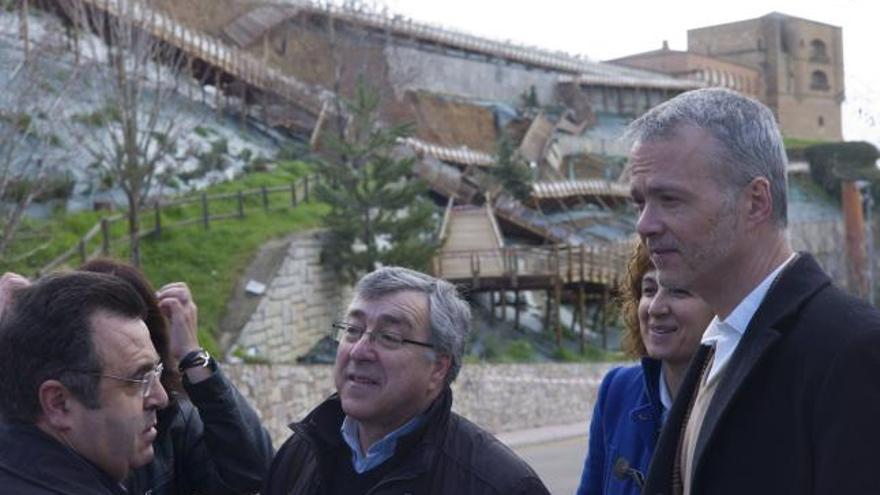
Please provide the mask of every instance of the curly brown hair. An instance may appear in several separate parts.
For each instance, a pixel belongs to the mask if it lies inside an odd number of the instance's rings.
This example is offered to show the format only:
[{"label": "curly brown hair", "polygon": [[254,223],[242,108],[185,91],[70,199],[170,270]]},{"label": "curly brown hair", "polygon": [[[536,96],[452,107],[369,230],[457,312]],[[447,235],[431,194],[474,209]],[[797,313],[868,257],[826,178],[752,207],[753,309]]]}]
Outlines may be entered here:
[{"label": "curly brown hair", "polygon": [[621,344],[622,350],[630,357],[638,359],[647,355],[647,351],[641,336],[638,314],[638,309],[642,291],[642,283],[644,275],[655,268],[654,267],[647,250],[641,242],[637,242],[628,262],[626,275],[621,287],[619,296],[624,324],[624,331]]}]

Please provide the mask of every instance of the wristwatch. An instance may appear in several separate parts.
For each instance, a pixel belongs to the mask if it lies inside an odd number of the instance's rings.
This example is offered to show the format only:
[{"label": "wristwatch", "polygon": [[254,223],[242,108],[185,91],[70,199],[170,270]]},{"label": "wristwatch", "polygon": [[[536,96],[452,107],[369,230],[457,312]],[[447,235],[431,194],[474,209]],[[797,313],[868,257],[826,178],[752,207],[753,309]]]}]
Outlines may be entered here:
[{"label": "wristwatch", "polygon": [[210,354],[204,349],[200,349],[189,352],[180,361],[178,367],[179,372],[183,373],[188,369],[198,367],[208,367],[211,360]]}]

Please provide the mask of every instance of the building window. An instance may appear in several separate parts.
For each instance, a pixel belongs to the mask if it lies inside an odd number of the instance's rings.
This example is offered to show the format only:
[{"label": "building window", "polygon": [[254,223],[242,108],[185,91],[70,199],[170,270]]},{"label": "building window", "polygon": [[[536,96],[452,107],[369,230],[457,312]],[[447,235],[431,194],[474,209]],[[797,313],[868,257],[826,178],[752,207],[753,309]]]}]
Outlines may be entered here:
[{"label": "building window", "polygon": [[823,116],[819,116],[818,119],[818,126],[820,127],[824,127],[824,118]]},{"label": "building window", "polygon": [[812,71],[810,89],[820,91],[827,91],[830,89],[827,75],[822,71]]},{"label": "building window", "polygon": [[818,39],[813,39],[810,44],[811,50],[810,61],[815,62],[827,63],[829,61],[825,42]]}]

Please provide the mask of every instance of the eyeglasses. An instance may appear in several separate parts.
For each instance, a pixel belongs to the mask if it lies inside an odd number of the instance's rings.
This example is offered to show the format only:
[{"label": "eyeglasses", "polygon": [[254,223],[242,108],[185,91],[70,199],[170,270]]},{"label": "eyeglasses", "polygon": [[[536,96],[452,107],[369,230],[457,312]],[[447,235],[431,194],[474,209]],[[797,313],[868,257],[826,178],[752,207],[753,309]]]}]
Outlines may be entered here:
[{"label": "eyeglasses", "polygon": [[366,333],[371,344],[377,344],[381,347],[388,350],[395,350],[401,348],[403,344],[411,344],[429,348],[434,348],[434,344],[407,339],[396,333],[384,331],[367,331],[363,328],[358,327],[342,322],[338,322],[331,325],[337,330],[337,340],[341,342],[354,343],[359,342]]},{"label": "eyeglasses", "polygon": [[159,380],[164,369],[164,365],[160,362],[154,369],[145,373],[142,378],[138,379],[117,376],[115,375],[95,373],[97,375],[103,377],[130,383],[136,383],[141,385],[141,391],[144,398],[148,397],[153,387]]}]

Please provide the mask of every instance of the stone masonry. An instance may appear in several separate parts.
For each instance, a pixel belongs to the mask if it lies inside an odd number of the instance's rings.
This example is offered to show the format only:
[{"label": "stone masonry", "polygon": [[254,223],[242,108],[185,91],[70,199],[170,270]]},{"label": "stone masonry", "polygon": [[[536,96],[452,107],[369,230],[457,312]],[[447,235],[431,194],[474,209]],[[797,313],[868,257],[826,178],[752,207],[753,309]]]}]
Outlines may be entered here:
[{"label": "stone masonry", "polygon": [[333,270],[320,264],[321,230],[313,230],[291,235],[287,255],[276,275],[272,278],[255,311],[241,331],[237,344],[247,354],[276,363],[291,363],[311,349],[322,337],[331,335],[331,324],[339,315],[349,297],[350,290],[340,285]]},{"label": "stone masonry", "polygon": [[[589,421],[600,382],[607,371],[622,363],[547,364],[465,364],[453,387],[454,398],[453,409],[477,424],[495,433]],[[276,449],[291,434],[287,426],[291,422],[300,420],[316,405],[334,392],[332,365],[262,365],[226,364],[223,369],[251,404],[255,406],[272,437]]]}]

